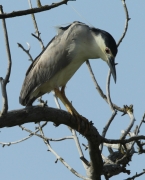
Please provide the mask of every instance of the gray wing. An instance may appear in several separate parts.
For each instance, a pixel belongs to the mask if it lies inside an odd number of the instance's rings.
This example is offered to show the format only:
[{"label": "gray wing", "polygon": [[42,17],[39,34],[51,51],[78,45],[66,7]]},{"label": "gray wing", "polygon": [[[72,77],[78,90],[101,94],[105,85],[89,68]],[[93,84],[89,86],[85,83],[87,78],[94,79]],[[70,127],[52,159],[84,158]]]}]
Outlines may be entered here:
[{"label": "gray wing", "polygon": [[38,56],[30,66],[28,69],[22,88],[20,95],[19,100],[22,105],[25,105],[32,104],[32,102],[37,98],[34,98],[30,103],[30,96],[33,91],[40,86],[51,79],[54,75],[62,69],[66,67],[71,61],[71,57],[69,56],[72,40],[73,38],[71,34],[71,28],[68,28],[71,26],[69,26],[65,29],[63,34],[62,32],[53,38],[42,53]]}]

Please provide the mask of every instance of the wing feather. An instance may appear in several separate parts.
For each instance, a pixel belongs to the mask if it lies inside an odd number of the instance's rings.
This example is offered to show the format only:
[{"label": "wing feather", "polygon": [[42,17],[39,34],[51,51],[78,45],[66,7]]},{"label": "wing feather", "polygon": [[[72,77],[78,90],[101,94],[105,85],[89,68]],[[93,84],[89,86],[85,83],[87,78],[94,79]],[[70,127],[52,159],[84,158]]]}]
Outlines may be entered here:
[{"label": "wing feather", "polygon": [[[68,56],[69,51],[69,47],[71,43],[69,39],[66,40],[68,41],[63,41],[65,40],[67,35],[59,34],[53,38],[48,44],[44,50],[40,53],[32,63],[28,69],[26,73],[26,75],[22,88],[20,95],[19,100],[22,105],[26,105],[29,104],[29,98],[32,92],[39,87],[39,86],[48,81],[58,72],[69,64],[71,60]],[[63,30],[66,31],[67,29]],[[35,99],[31,100],[34,101]],[[31,101],[30,104],[32,103]]]},{"label": "wing feather", "polygon": [[43,51],[39,54],[34,61],[30,66],[27,71],[25,79],[23,84],[22,87],[19,100],[22,105],[27,105],[32,104],[33,100],[45,93],[38,92],[34,98],[30,97],[34,91],[38,89],[38,87],[39,87],[50,80],[50,79],[54,77],[56,73],[57,73],[64,68],[70,63],[74,56],[73,51],[74,46],[73,45],[76,34],[77,29],[75,25],[79,24],[83,25],[79,22],[75,22],[70,25],[64,28],[61,28],[61,33],[56,36],[51,40]]}]

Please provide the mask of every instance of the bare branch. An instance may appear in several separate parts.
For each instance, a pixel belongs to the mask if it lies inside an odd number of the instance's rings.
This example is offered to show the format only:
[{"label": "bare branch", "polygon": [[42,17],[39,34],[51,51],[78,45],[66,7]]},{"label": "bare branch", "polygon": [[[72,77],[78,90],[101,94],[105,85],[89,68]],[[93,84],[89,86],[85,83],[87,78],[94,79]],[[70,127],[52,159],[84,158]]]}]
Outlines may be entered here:
[{"label": "bare branch", "polygon": [[[71,130],[76,146],[80,156],[80,158],[82,161],[83,165],[85,169],[86,171],[88,166],[88,162],[84,157],[84,155],[80,145],[80,143],[75,130],[74,129],[70,129],[70,127],[67,127]],[[55,102],[58,109],[61,109],[61,107],[59,103],[58,99],[55,94],[53,90],[52,94],[53,92]]]},{"label": "bare branch", "polygon": [[[9,143],[4,142],[0,142],[0,145],[1,143],[3,147],[7,145],[8,146],[20,143],[30,138],[39,131],[39,129],[33,133],[31,130],[32,133],[30,134],[28,134],[30,135],[26,137],[16,141],[12,142],[7,142]],[[46,121],[44,124],[43,123],[41,127],[44,127],[47,123]],[[24,127],[20,126],[23,131],[25,128],[26,127]],[[29,131],[29,132],[30,132],[31,131]]]},{"label": "bare branch", "polygon": [[145,175],[145,170],[143,168],[143,172],[142,172],[138,174],[136,173],[137,174],[129,178],[125,179],[126,180],[133,180],[138,177],[143,175],[144,173]]},{"label": "bare branch", "polygon": [[22,130],[26,130],[25,131],[30,133],[30,136],[34,136],[32,135],[39,136],[37,137],[44,139],[42,138],[49,139],[47,137],[43,137],[42,135],[36,133],[40,130],[40,127],[38,131],[34,132],[28,129],[23,126],[19,125],[19,126]]},{"label": "bare branch", "polygon": [[145,118],[145,112],[140,123],[137,129],[136,134],[137,135],[139,133],[142,123],[144,123],[145,121],[144,122]]},{"label": "bare branch", "polygon": [[[0,117],[0,128],[6,127],[10,127],[32,122],[36,123],[42,121],[48,121],[53,122],[57,124],[63,124],[71,127],[72,128],[78,130],[77,119],[69,113],[65,111],[52,108],[48,107],[44,107],[34,106],[31,107],[30,107],[22,109],[10,111],[5,115]],[[85,137],[93,142],[94,140],[94,145],[98,142],[96,141],[100,141],[100,143],[104,142],[110,144],[119,144],[119,143],[123,144],[131,142],[137,140],[141,140],[141,139],[145,140],[145,136],[142,135],[140,136],[131,137],[131,138],[123,140],[114,140],[108,139],[101,137],[95,127],[93,125],[89,128],[91,129],[86,133]],[[80,132],[83,136],[84,129],[85,131],[85,126],[84,122],[81,122],[80,127]],[[92,137],[93,139],[90,138]]]},{"label": "bare branch", "polygon": [[54,100],[58,109],[61,109],[60,103],[59,102],[57,96],[56,96],[54,91],[52,91],[54,98]]},{"label": "bare branch", "polygon": [[[86,62],[88,68],[93,81],[96,89],[97,89],[101,97],[108,103],[106,95],[104,94],[102,90],[98,84],[93,72],[93,71],[90,64],[88,60]],[[122,108],[118,106],[115,104],[113,104],[113,107],[117,110],[121,112],[124,112],[124,108]]]},{"label": "bare branch", "polygon": [[[8,107],[8,100],[7,95],[6,86],[9,81],[9,79],[11,71],[11,64],[12,66],[11,56],[9,44],[7,29],[5,19],[2,19],[2,23],[3,27],[4,35],[6,47],[7,56],[8,60],[8,66],[6,75],[4,79],[1,78],[0,80],[1,82],[2,93],[3,99],[3,107],[1,113],[1,115],[3,115],[7,113]],[[0,4],[0,14],[1,14],[0,16],[3,15],[3,8]]]},{"label": "bare branch", "polygon": [[145,140],[145,136],[141,135],[139,136],[135,136],[128,139],[120,140],[115,140],[107,139],[102,137],[102,141],[109,144],[120,144],[118,143],[123,144],[124,144],[134,141],[143,139],[141,140]]},{"label": "bare branch", "polygon": [[30,46],[27,51],[20,43],[16,43],[18,44],[18,48],[19,46],[29,57],[32,62],[33,60],[33,59],[30,53],[29,54],[30,48]]},{"label": "bare branch", "polygon": [[1,116],[7,113],[8,107],[8,100],[7,95],[6,86],[4,82],[4,80],[1,76],[0,78],[1,87],[2,95],[3,105],[1,113],[0,111],[0,116]]},{"label": "bare branch", "polygon": [[114,108],[111,100],[110,93],[110,80],[111,74],[111,70],[109,70],[107,78],[106,89],[107,100],[111,110],[112,110],[113,114],[114,112]]},{"label": "bare branch", "polygon": [[78,177],[84,180],[92,180],[81,175],[68,165],[65,160],[58,155],[51,147],[48,142],[47,146],[49,150],[50,151],[54,154],[59,161],[64,164],[66,168],[67,168],[74,174]]},{"label": "bare branch", "polygon": [[[105,137],[106,134],[108,129],[109,129],[109,127],[111,123],[117,114],[117,111],[114,111],[112,114],[111,118],[109,120],[104,128],[102,133],[102,137]],[[100,149],[102,153],[103,148],[103,144],[101,144],[101,148]]]},{"label": "bare branch", "polygon": [[1,143],[4,148],[4,146],[8,146],[20,143],[30,138],[31,137],[33,136],[31,135],[32,136],[28,136],[26,137],[21,139],[13,142],[7,142],[9,143],[4,142],[0,142],[0,145]]},{"label": "bare branch", "polygon": [[126,0],[122,0],[122,2],[124,9],[126,17],[125,26],[124,31],[120,39],[117,44],[118,48],[119,46],[126,34],[128,27],[128,21],[130,20],[127,7],[125,1]]},{"label": "bare branch", "polygon": [[41,126],[40,127],[40,122],[39,124],[39,128],[41,135],[43,138],[44,143],[46,144],[50,152],[52,152],[56,157],[58,161],[59,159],[61,163],[62,162],[65,166],[66,167],[74,174],[79,177],[83,179],[87,180],[89,179],[84,177],[78,173],[65,162],[63,158],[58,155],[52,148],[49,143],[49,141],[45,138],[43,130]]},{"label": "bare branch", "polygon": [[56,139],[48,138],[49,141],[55,141],[53,142],[61,141],[69,139],[74,139],[74,137],[72,136],[67,136],[62,138]]},{"label": "bare branch", "polygon": [[105,137],[107,130],[108,130],[111,123],[114,118],[117,114],[117,110],[116,112],[115,110],[111,117],[108,121],[106,125],[103,130],[102,135],[104,137]]},{"label": "bare branch", "polygon": [[25,132],[29,132],[31,134],[28,136],[29,138],[34,135],[39,137],[43,139],[44,138],[46,139],[44,140],[56,142],[65,140],[70,139],[74,139],[74,137],[72,136],[67,136],[62,138],[56,139],[48,138],[44,136],[42,136],[39,134],[36,133],[40,130],[41,127],[41,129],[48,123],[46,122],[41,126],[39,126],[37,131],[34,132],[28,129],[23,126],[20,126],[21,129],[27,131]]},{"label": "bare branch", "polygon": [[136,121],[134,116],[133,113],[133,105],[130,105],[130,107],[126,106],[124,106],[126,111],[127,112],[129,116],[131,121],[128,127],[122,135],[120,139],[125,139],[125,138],[130,131],[133,126],[135,121]]},{"label": "bare branch", "polygon": [[58,161],[59,159],[61,163],[62,162],[65,166],[66,167],[74,174],[79,177],[85,180],[91,180],[88,178],[84,177],[77,172],[66,163],[64,159],[57,154],[52,148],[49,143],[49,138],[45,137],[44,134],[42,127],[39,122],[39,128],[38,132],[39,130],[41,134],[37,134],[36,132],[31,132],[33,131],[29,130],[26,128],[22,126],[20,126],[22,129],[30,133],[30,136],[35,135],[43,139],[44,142],[47,146],[50,152],[52,152],[56,157]]},{"label": "bare branch", "polygon": [[101,97],[106,100],[107,103],[107,99],[106,96],[103,92],[99,85],[98,84],[92,69],[90,63],[88,59],[86,62],[88,68],[93,81],[95,85],[95,87],[98,91]]},{"label": "bare branch", "polygon": [[80,143],[75,130],[72,129],[72,134],[74,138],[75,143],[80,156],[81,161],[82,160],[84,168],[85,168],[86,171],[89,165],[88,161],[84,158],[84,155],[80,145]]},{"label": "bare branch", "polygon": [[[58,125],[59,124],[64,124],[72,128],[73,129],[78,130],[78,128],[77,119],[69,113],[66,112],[66,111],[54,109],[55,108],[45,107],[34,106],[30,107],[19,110],[12,111],[8,113],[4,116],[0,117],[0,128],[8,126],[9,127],[17,125],[19,125],[30,122],[34,122],[36,123],[42,121],[49,121],[53,122]],[[101,172],[102,172],[103,164],[100,151],[99,150],[99,146],[101,142],[101,138],[98,132],[95,127],[91,126],[87,133],[85,135],[89,143],[89,150],[91,161],[91,165],[90,170],[93,166],[94,169],[91,171],[95,173],[94,174],[92,173],[93,176],[99,179]],[[85,130],[85,123],[82,121],[80,125],[80,129],[79,133],[83,134]]]},{"label": "bare branch", "polygon": [[[42,50],[44,49],[44,45],[40,35],[41,34],[38,29],[37,23],[35,17],[36,16],[32,13],[31,15],[35,30],[36,36],[33,34],[32,35],[39,40]],[[37,0],[37,3],[38,7],[42,7],[41,4],[40,0]],[[30,9],[32,9],[32,5],[31,0],[28,0],[29,5]]]},{"label": "bare branch", "polygon": [[9,18],[11,18],[19,16],[28,15],[33,13],[37,13],[49,10],[57,7],[68,3],[68,1],[71,1],[69,0],[63,0],[57,3],[53,3],[50,5],[45,5],[39,8],[35,8],[26,10],[18,11],[14,11],[10,13],[4,14],[0,15],[0,19]]},{"label": "bare branch", "polygon": [[37,0],[37,5],[38,7],[42,7],[41,2],[40,0]]}]

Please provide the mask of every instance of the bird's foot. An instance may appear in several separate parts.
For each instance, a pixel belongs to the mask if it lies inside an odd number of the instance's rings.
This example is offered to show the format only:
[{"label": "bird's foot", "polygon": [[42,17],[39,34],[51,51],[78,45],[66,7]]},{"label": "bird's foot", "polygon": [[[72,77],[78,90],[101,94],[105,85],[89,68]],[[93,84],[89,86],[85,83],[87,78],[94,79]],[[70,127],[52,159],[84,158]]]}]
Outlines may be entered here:
[{"label": "bird's foot", "polygon": [[76,118],[78,126],[78,132],[80,132],[80,126],[82,122],[85,124],[85,130],[83,134],[86,135],[86,134],[89,130],[91,125],[92,125],[92,122],[89,122],[87,118],[83,117],[82,115],[73,113],[72,115]]}]

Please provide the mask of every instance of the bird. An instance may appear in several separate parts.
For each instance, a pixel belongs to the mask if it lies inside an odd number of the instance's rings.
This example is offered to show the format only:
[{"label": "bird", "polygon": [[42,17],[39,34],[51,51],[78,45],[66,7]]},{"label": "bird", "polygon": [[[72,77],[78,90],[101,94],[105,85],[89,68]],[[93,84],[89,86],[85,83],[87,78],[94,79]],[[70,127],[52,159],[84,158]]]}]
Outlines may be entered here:
[{"label": "bird", "polygon": [[21,105],[26,106],[32,106],[33,102],[39,97],[47,93],[54,91],[56,95],[62,102],[70,113],[75,116],[81,116],[72,105],[67,98],[65,94],[65,87],[67,83],[83,63],[89,59],[96,59],[100,58],[107,63],[110,69],[115,82],[116,84],[116,76],[115,59],[117,52],[117,46],[115,41],[111,34],[103,30],[93,27],[91,27],[84,23],[76,21],[65,27],[58,27],[58,34],[50,41],[42,52],[37,56],[28,69],[22,87],[20,94],[19,101]]}]

